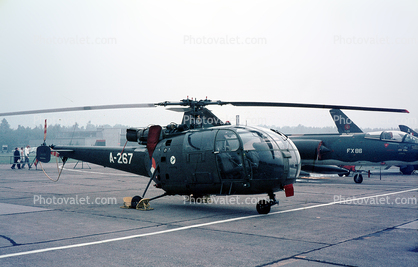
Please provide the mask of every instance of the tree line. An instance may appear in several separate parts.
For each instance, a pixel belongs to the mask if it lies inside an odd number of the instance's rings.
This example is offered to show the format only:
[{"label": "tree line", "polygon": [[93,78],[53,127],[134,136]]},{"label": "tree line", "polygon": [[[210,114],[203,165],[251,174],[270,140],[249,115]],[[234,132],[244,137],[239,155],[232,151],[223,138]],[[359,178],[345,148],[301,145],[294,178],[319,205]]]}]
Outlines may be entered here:
[{"label": "tree line", "polygon": [[[16,129],[12,129],[7,120],[3,118],[0,125],[0,146],[7,145],[10,153],[15,147],[22,147],[28,145],[31,140],[42,140],[44,135],[44,126],[40,125],[34,128],[26,127],[19,125]],[[48,126],[47,131],[48,139],[56,139],[61,132],[76,131],[93,131],[98,129],[96,128],[129,128],[129,126],[117,125],[113,126],[105,125],[96,126],[88,122],[86,126],[80,126],[76,123],[72,126],[62,126],[58,124]],[[261,125],[261,126],[278,130],[286,134],[311,133],[338,133],[336,127],[309,127],[301,125],[295,126],[289,126],[277,127],[273,125]],[[376,128],[372,129],[370,128],[366,128],[362,131],[367,132],[383,130],[400,130],[397,128],[388,129]]]},{"label": "tree line", "polygon": [[[16,129],[12,129],[10,125],[6,119],[2,119],[0,126],[0,146],[7,145],[8,147],[8,151],[10,152],[16,147],[23,147],[30,144],[30,140],[42,140],[44,135],[44,126],[42,125],[37,126],[34,128],[26,127],[19,125]],[[97,129],[98,127],[103,128],[113,128],[109,125],[95,126],[89,122],[86,126],[80,126],[76,123],[72,126],[62,126],[59,124],[52,125],[48,125],[47,132],[47,139],[56,139],[60,132],[69,131],[92,131]],[[128,128],[126,126],[118,125],[113,126],[119,128],[123,127]]]}]

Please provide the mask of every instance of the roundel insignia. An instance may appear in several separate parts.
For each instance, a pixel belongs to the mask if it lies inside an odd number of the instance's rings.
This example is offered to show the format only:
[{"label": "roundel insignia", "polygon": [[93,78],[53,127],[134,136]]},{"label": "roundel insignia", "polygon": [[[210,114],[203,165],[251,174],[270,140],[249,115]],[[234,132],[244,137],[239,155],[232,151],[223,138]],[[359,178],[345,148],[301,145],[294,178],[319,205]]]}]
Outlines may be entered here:
[{"label": "roundel insignia", "polygon": [[387,143],[384,144],[385,148],[386,148],[390,145]]},{"label": "roundel insignia", "polygon": [[175,164],[176,160],[175,156],[171,156],[170,158],[170,162],[173,166]]},{"label": "roundel insignia", "polygon": [[346,129],[344,130],[349,130],[350,128],[350,124],[345,124],[344,128]]}]

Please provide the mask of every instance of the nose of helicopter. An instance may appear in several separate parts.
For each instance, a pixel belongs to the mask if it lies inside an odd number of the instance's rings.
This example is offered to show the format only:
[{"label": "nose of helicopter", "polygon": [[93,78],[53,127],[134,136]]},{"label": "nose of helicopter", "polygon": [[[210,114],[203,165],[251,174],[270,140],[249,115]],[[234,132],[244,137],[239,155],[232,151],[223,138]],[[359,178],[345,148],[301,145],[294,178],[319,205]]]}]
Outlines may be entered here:
[{"label": "nose of helicopter", "polygon": [[247,161],[251,169],[252,179],[277,179],[282,189],[285,185],[293,184],[299,174],[301,166],[301,159],[298,150],[292,141],[283,134],[267,129],[256,127],[247,127],[244,129],[238,129],[238,133],[242,141]]}]

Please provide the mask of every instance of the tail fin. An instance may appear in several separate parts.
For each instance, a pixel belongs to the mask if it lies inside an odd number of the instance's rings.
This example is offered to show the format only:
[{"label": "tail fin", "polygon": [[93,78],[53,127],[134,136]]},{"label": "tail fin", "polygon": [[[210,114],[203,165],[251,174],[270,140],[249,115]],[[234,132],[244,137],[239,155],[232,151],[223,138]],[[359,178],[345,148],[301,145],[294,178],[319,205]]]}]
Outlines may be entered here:
[{"label": "tail fin", "polygon": [[418,137],[418,133],[409,127],[404,125],[399,125],[400,130],[403,132],[405,132],[417,137]]},{"label": "tail fin", "polygon": [[362,133],[363,131],[349,118],[339,109],[332,109],[331,108],[330,113],[338,129],[339,134],[340,133]]}]

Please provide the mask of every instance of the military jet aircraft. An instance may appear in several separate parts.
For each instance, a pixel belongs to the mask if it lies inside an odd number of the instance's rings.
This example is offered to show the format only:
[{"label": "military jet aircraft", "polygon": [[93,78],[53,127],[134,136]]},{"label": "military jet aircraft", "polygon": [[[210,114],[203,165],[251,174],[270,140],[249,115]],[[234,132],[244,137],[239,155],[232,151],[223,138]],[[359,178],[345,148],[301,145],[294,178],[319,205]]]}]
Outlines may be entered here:
[{"label": "military jet aircraft", "polygon": [[[337,127],[340,134],[347,133],[363,133],[363,131],[345,114],[339,109],[330,109],[330,113]],[[400,162],[395,166],[399,167],[401,172],[406,175],[410,175],[414,170],[418,170],[418,165],[404,165],[403,166],[404,162]],[[384,166],[384,169],[389,169],[392,165],[388,165],[384,162],[379,166],[374,165],[366,166],[360,166],[356,171],[367,170],[380,169]],[[412,135],[418,138],[418,133],[409,127],[404,125],[398,125],[401,131]],[[355,166],[343,166],[343,168],[350,169],[355,172]]]},{"label": "military jet aircraft", "polygon": [[[302,170],[310,172],[345,174],[343,166],[374,166],[378,167],[385,166],[399,166],[402,174],[411,174],[418,163],[418,138],[407,133],[399,131],[383,131],[363,133],[342,111],[333,109],[331,113],[337,126],[340,130],[340,134],[314,134],[288,135],[297,147],[300,153],[302,161]],[[361,173],[356,173],[353,180],[357,183],[361,183],[363,178]]]}]

